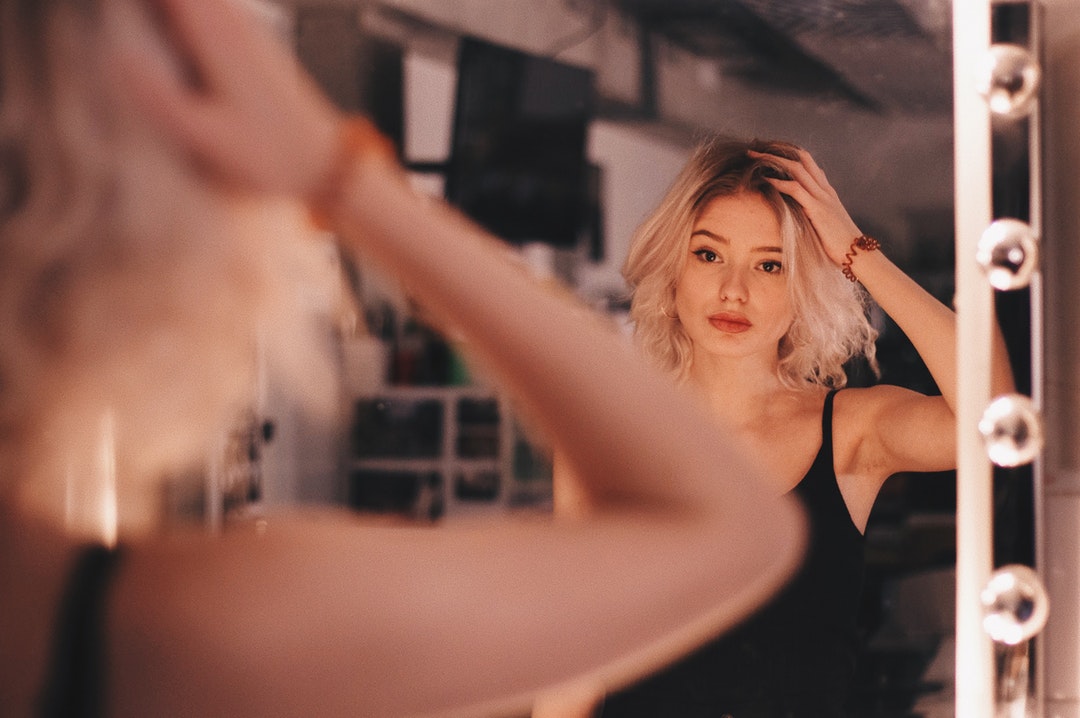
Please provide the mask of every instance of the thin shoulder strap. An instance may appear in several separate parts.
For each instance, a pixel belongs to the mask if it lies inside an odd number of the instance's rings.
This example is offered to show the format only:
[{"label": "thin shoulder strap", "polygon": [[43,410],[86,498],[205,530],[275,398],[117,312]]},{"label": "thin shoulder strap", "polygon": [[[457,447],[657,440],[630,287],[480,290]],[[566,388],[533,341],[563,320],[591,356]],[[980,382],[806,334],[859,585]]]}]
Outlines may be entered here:
[{"label": "thin shoulder strap", "polygon": [[833,446],[832,431],[833,421],[832,423],[834,399],[839,390],[837,389],[831,389],[826,396],[824,403],[822,415],[822,451],[828,454],[831,460]]},{"label": "thin shoulder strap", "polygon": [[39,705],[39,718],[95,718],[104,715],[103,695],[105,678],[103,654],[105,637],[103,625],[107,590],[110,577],[114,572],[119,554],[117,550],[98,545],[84,548],[77,558],[61,604],[48,673]]}]

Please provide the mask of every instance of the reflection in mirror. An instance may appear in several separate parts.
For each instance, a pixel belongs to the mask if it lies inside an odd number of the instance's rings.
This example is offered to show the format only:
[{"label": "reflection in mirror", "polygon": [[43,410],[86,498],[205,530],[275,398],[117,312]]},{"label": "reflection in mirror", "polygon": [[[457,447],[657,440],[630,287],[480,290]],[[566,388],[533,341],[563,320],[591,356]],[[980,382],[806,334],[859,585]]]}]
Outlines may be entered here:
[{"label": "reflection in mirror", "polygon": [[[659,201],[703,133],[788,140],[810,149],[862,232],[878,238],[887,256],[941,302],[951,304],[954,292],[950,4],[943,0],[901,0],[782,2],[765,0],[546,0],[521,7],[492,0],[369,0],[329,4],[278,0],[290,18],[300,58],[342,107],[369,113],[397,144],[419,190],[452,197],[517,244],[532,271],[562,281],[626,326],[626,288],[619,273],[635,228]],[[550,510],[552,475],[546,448],[518,423],[512,405],[492,394],[462,348],[432,329],[399,292],[361,267],[341,266],[345,287],[362,300],[363,315],[331,322],[345,358],[340,379],[348,414],[345,427],[309,427],[276,401],[274,387],[264,387],[257,423],[276,429],[261,445],[260,501],[327,500],[425,518],[527,507]],[[856,715],[893,715],[951,707],[955,476],[948,472],[896,475],[884,484],[866,527],[867,571],[860,610],[861,658],[850,705]],[[1031,563],[1031,480],[1027,468],[995,470],[997,563]],[[995,126],[995,213],[1025,219],[1027,156],[1022,121]],[[873,311],[882,381],[933,395],[938,389],[911,343],[885,313]],[[998,294],[999,317],[1021,392],[1030,392],[1028,294],[1022,289]],[[995,10],[996,34],[1003,42],[1026,43],[1027,19],[1007,4]],[[462,48],[487,52],[484,83],[462,85]],[[487,161],[483,177],[463,163],[464,148]],[[873,382],[871,373],[852,367],[852,384]],[[354,439],[363,436],[389,436],[375,448]],[[506,224],[525,215],[537,218],[537,227]],[[509,205],[519,210],[496,219],[488,210]],[[418,443],[404,447],[392,439],[407,432]]]}]

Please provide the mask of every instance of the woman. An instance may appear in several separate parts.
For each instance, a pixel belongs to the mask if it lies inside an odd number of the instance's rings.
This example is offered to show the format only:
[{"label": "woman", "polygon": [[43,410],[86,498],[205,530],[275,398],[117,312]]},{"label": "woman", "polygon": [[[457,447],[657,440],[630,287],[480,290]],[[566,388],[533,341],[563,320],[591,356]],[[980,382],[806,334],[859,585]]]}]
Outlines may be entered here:
[{"label": "woman", "polygon": [[[563,685],[624,685],[730,626],[777,589],[799,561],[803,523],[795,501],[771,496],[735,445],[716,446],[722,431],[661,375],[640,364],[602,320],[530,280],[509,251],[439,202],[416,196],[371,125],[339,116],[278,42],[237,4],[218,0],[0,0],[0,157],[0,586],[0,704],[7,716],[60,715],[202,716],[496,714],[523,709],[542,689]],[[480,358],[577,465],[597,515],[581,521],[514,520],[439,528],[369,526],[341,515],[270,516],[257,528],[234,527],[219,535],[163,535],[155,529],[161,478],[198,466],[249,398],[254,339],[303,396],[302,376],[317,369],[295,300],[311,250],[307,214],[338,236],[341,249],[392,274]]]},{"label": "woman", "polygon": [[[863,532],[882,482],[897,472],[941,471],[955,467],[956,354],[954,314],[898,269],[879,246],[856,227],[820,168],[806,151],[787,143],[715,139],[700,145],[657,210],[636,233],[623,272],[634,292],[631,307],[636,336],[648,358],[692,390],[752,453],[778,495],[797,495],[805,502],[812,523],[808,557],[796,579],[753,620],[662,673],[606,699],[603,716],[650,715],[825,718],[842,715],[855,660],[857,615],[863,570]],[[867,318],[866,292],[910,338],[942,392],[931,397],[894,385],[846,388],[845,363],[860,358],[876,369],[873,329]],[[572,466],[556,471],[556,506],[570,514],[588,514],[590,506],[579,494]],[[994,394],[1012,390],[1012,378],[999,337],[993,372]]]}]

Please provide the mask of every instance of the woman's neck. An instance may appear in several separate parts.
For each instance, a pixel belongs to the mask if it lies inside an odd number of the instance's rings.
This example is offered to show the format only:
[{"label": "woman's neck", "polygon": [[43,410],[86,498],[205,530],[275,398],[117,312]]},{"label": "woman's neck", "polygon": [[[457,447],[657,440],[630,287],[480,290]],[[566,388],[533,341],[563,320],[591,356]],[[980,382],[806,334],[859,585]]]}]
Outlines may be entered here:
[{"label": "woman's neck", "polygon": [[735,427],[744,426],[755,423],[755,419],[772,409],[778,408],[776,400],[782,397],[791,397],[798,393],[781,383],[776,362],[765,362],[759,357],[721,357],[709,356],[702,361],[696,359],[692,364],[686,381],[706,404],[711,411]]},{"label": "woman's neck", "polygon": [[741,396],[756,396],[762,393],[769,393],[781,386],[777,369],[778,361],[765,361],[756,356],[729,357],[699,354],[694,356],[689,368],[688,379],[696,386],[710,393],[716,393],[735,398]]}]

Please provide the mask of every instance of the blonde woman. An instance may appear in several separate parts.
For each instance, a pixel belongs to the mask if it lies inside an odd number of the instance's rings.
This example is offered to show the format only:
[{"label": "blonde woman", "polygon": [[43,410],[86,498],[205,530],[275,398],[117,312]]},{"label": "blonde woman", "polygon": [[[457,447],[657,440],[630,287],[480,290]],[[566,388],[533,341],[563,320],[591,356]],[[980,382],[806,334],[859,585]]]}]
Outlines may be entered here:
[{"label": "blonde woman", "polygon": [[[0,705],[5,716],[360,716],[513,714],[550,686],[623,685],[730,627],[778,588],[799,560],[803,525],[796,501],[771,495],[736,445],[664,377],[643,365],[595,315],[530,280],[506,248],[439,202],[415,196],[380,136],[364,120],[341,117],[300,70],[289,52],[237,4],[218,0],[0,0],[0,587]],[[518,519],[431,528],[370,526],[349,515],[270,515],[259,531],[238,527],[217,535],[160,535],[155,518],[160,478],[198,465],[249,398],[252,345],[256,334],[271,363],[303,396],[303,377],[320,366],[295,303],[311,244],[309,216],[339,237],[341,249],[391,274],[476,353],[576,464],[597,513],[583,520]]]},{"label": "blonde woman", "polygon": [[[698,148],[660,205],[636,233],[623,272],[634,292],[630,311],[638,341],[648,358],[692,391],[730,431],[721,441],[736,440],[747,446],[777,495],[797,495],[807,506],[812,532],[806,561],[793,583],[751,621],[669,669],[605,700],[603,716],[708,716],[825,718],[842,715],[856,655],[856,620],[863,573],[863,532],[883,481],[897,472],[941,471],[955,467],[955,315],[894,265],[876,239],[864,235],[850,217],[822,171],[806,151],[788,143],[715,138]],[[875,369],[875,331],[867,319],[869,296],[905,332],[928,367],[942,394],[931,397],[890,384],[847,389],[846,363],[859,357]],[[559,460],[556,475],[556,507],[568,513],[588,515],[591,506],[577,489],[573,462]],[[994,392],[1010,391],[1013,382],[1006,360],[994,360]]]}]

